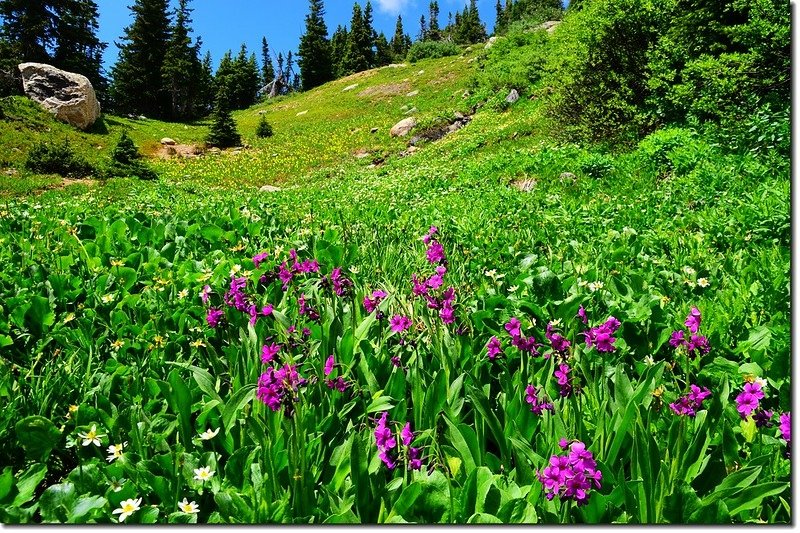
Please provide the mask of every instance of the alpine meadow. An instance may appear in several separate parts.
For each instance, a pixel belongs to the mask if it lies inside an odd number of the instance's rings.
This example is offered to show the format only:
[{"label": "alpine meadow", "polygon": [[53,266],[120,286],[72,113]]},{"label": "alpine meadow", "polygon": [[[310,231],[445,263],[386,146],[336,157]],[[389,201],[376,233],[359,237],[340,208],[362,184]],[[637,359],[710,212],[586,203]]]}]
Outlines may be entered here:
[{"label": "alpine meadow", "polygon": [[[463,2],[401,2],[302,2],[305,17],[270,1],[270,16],[303,35],[250,36],[230,33],[227,53],[205,44],[201,22],[249,1],[129,0],[0,0],[0,449],[0,524],[792,524],[791,447],[790,4],[781,0],[471,0]],[[117,11],[126,18],[111,44],[101,38],[100,14]],[[262,44],[257,51],[240,42],[251,37]]]}]

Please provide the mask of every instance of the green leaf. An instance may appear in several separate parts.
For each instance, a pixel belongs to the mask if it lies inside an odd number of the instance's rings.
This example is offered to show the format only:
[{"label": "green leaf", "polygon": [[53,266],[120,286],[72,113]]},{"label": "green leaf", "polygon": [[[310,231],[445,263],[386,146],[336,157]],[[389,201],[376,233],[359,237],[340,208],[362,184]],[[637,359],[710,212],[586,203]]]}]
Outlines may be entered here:
[{"label": "green leaf", "polygon": [[467,523],[474,524],[501,524],[503,523],[500,519],[493,515],[486,513],[476,513],[470,517],[467,521]]},{"label": "green leaf", "polygon": [[402,492],[392,508],[387,521],[392,519],[396,516],[403,516],[412,508],[420,494],[423,492],[423,487],[421,483],[417,482],[413,482],[402,491]]},{"label": "green leaf", "polygon": [[49,486],[42,494],[38,501],[41,514],[45,522],[67,522],[68,513],[76,497],[75,486],[71,483],[65,483]]},{"label": "green leaf", "polygon": [[17,423],[15,428],[18,441],[25,451],[27,457],[31,460],[39,462],[44,462],[61,438],[61,433],[49,419],[38,415],[27,417]]},{"label": "green leaf", "polygon": [[37,487],[46,476],[47,470],[46,465],[33,465],[21,475],[16,485],[18,493],[11,506],[20,506],[31,500]]},{"label": "green leaf", "polygon": [[223,425],[226,432],[230,432],[233,428],[232,423],[237,417],[239,413],[255,396],[256,385],[252,383],[248,383],[234,393],[227,402],[222,417]]},{"label": "green leaf", "polygon": [[94,511],[103,509],[108,503],[105,497],[86,495],[78,498],[73,507],[68,518],[70,523],[76,523]]},{"label": "green leaf", "polygon": [[192,414],[192,403],[191,394],[189,390],[177,369],[173,369],[169,374],[168,379],[170,386],[171,403],[178,417],[183,443],[186,448],[192,448],[193,429],[191,420]]},{"label": "green leaf", "polygon": [[349,509],[342,513],[330,516],[323,521],[323,524],[359,524],[360,522],[358,518],[352,511]]},{"label": "green leaf", "polygon": [[789,483],[783,482],[768,482],[745,488],[724,500],[729,510],[731,517],[743,511],[755,508],[760,504],[763,499],[769,496],[780,494],[789,487]]},{"label": "green leaf", "polygon": [[455,448],[463,462],[465,469],[465,474],[468,475],[476,468],[476,463],[470,450],[470,448],[458,427],[451,421],[449,417],[444,417],[446,423],[448,427],[447,435],[446,435],[449,441]]},{"label": "green leaf", "polygon": [[367,414],[378,412],[388,411],[394,407],[392,403],[392,398],[388,396],[380,396],[372,401],[366,409]]},{"label": "green leaf", "polygon": [[13,341],[11,337],[6,335],[0,335],[0,348],[1,348],[13,345]]}]

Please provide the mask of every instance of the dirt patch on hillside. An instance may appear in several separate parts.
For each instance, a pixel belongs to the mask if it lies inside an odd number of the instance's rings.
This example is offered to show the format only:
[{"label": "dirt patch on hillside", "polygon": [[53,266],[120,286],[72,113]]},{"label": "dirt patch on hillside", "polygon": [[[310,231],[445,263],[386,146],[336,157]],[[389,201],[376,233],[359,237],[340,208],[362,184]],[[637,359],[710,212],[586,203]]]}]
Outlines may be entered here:
[{"label": "dirt patch on hillside", "polygon": [[162,159],[181,158],[193,158],[198,157],[206,151],[203,147],[197,145],[177,144],[175,145],[164,145],[159,147],[154,156]]},{"label": "dirt patch on hillside", "polygon": [[367,88],[357,94],[360,97],[387,97],[404,95],[411,90],[411,84],[408,82],[400,82],[402,83],[385,84]]}]

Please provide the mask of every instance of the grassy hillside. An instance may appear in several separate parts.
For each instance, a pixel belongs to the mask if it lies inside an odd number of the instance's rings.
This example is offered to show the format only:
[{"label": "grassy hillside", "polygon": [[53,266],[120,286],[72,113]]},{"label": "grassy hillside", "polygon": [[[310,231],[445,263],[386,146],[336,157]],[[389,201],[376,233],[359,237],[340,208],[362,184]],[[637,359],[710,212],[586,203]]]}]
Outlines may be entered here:
[{"label": "grassy hillside", "polygon": [[[143,498],[127,523],[253,523],[276,522],[750,523],[791,521],[788,446],[784,432],[790,407],[789,160],[774,152],[731,152],[692,128],[670,126],[616,151],[557,140],[543,101],[533,90],[513,105],[501,104],[509,89],[500,81],[467,126],[402,157],[409,139],[390,139],[388,129],[415,106],[420,130],[477,102],[464,96],[478,69],[491,70],[493,58],[477,47],[464,55],[364,73],[234,114],[248,148],[238,153],[150,162],[162,176],[154,183],[125,178],[42,191],[43,186],[63,185],[61,178],[29,175],[22,168],[26,148],[36,140],[69,137],[86,160],[100,165],[124,127],[147,154],[164,135],[186,144],[200,142],[208,126],[106,117],[107,132],[76,134],[15,99],[19,120],[0,121],[0,140],[9,147],[4,164],[20,173],[0,177],[0,373],[0,466],[0,522],[116,522],[124,500]],[[594,478],[583,501],[563,492],[551,499],[540,474],[556,456],[581,454],[580,473]],[[738,396],[755,382],[766,392],[756,413],[773,418],[766,426],[740,414]],[[262,111],[273,125],[276,136],[259,141],[253,134]],[[710,393],[687,414],[693,384]],[[197,502],[198,514],[179,511],[182,498]],[[698,344],[677,343],[675,331]],[[265,183],[283,190],[258,192]],[[214,473],[204,482],[201,467]]]}]

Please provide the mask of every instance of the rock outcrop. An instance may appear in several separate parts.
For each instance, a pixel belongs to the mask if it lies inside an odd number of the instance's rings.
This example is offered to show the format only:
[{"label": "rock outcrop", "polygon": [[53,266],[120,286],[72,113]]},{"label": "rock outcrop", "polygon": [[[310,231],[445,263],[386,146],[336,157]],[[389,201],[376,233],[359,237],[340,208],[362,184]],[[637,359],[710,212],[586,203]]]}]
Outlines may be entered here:
[{"label": "rock outcrop", "polygon": [[22,63],[18,67],[22,75],[23,87],[25,93],[28,97],[42,105],[58,119],[83,130],[90,128],[100,115],[100,106],[91,82],[85,76],[61,70],[49,65],[41,63]]}]

